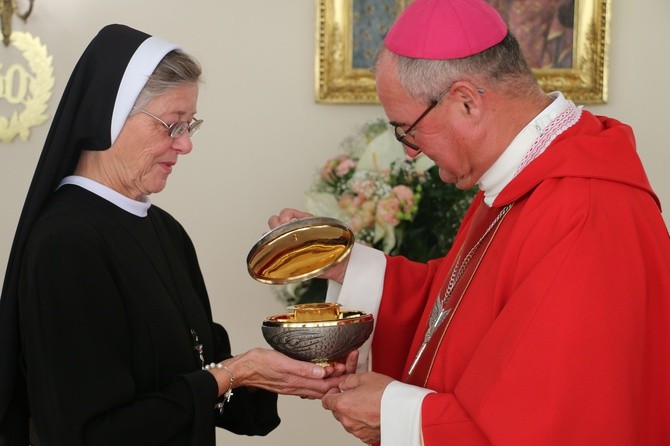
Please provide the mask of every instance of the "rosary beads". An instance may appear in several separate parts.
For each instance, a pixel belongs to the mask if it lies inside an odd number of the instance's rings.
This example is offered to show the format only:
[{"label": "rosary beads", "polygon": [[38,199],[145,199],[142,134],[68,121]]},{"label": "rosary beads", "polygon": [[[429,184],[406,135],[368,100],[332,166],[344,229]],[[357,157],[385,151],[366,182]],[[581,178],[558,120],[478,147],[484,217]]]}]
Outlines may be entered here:
[{"label": "rosary beads", "polygon": [[227,367],[221,363],[211,363],[204,366],[203,370],[219,369],[223,369],[228,373],[229,377],[229,386],[228,390],[224,394],[224,401],[219,402],[215,405],[215,409],[218,409],[220,414],[222,414],[224,409],[224,403],[229,402],[233,394],[233,390],[234,376],[231,370]]}]

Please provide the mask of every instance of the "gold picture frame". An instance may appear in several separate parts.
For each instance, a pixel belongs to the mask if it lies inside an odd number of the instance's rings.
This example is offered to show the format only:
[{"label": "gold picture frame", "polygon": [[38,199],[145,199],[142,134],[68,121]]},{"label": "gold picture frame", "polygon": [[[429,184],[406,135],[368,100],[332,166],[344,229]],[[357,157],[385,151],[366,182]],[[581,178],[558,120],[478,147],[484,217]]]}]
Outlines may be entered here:
[{"label": "gold picture frame", "polygon": [[[360,11],[356,11],[356,0],[315,0],[317,12],[317,39],[315,71],[315,96],[318,103],[348,103],[371,104],[378,103],[373,76],[369,69],[354,62],[356,57],[353,52],[362,46],[354,41],[354,23],[360,19]],[[607,82],[610,9],[610,0],[574,0],[574,21],[571,66],[566,68],[532,68],[544,91],[549,91],[561,90],[567,98],[581,104],[594,104],[607,102],[608,87]],[[409,1],[405,0],[369,0],[363,3],[377,3],[379,7],[366,6],[368,15],[383,14],[387,17],[397,15]],[[384,24],[371,22],[371,29],[380,35],[385,34]],[[392,17],[387,24],[393,23]],[[370,58],[369,49],[366,57]]]}]

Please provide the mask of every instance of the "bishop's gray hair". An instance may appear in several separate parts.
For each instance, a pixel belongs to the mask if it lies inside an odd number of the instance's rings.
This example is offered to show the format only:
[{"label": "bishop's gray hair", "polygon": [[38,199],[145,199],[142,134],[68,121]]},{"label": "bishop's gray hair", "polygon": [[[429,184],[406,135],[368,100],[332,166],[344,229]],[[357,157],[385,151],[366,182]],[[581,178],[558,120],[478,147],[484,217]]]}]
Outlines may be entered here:
[{"label": "bishop's gray hair", "polygon": [[412,98],[427,104],[437,99],[449,85],[456,81],[465,80],[475,83],[486,83],[494,86],[506,95],[517,97],[536,91],[538,84],[520,49],[518,42],[509,31],[505,38],[499,43],[488,49],[476,54],[465,58],[446,60],[435,60],[411,58],[397,55],[389,51],[382,45],[377,55],[373,69],[375,70],[381,54],[387,52],[397,60],[397,74],[400,84]]}]

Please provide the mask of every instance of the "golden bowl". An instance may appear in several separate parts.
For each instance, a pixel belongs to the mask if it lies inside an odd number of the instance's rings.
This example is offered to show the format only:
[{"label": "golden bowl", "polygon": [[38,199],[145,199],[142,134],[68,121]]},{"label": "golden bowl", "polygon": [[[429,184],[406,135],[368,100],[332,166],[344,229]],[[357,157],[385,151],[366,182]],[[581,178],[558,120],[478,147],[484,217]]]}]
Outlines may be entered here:
[{"label": "golden bowl", "polygon": [[262,333],[269,345],[276,350],[292,358],[324,365],[343,359],[352,351],[358,348],[368,339],[372,332],[374,320],[372,314],[359,311],[345,311],[339,310],[335,319],[318,320],[314,321],[296,320],[296,312],[271,316],[265,319],[262,324]]},{"label": "golden bowl", "polygon": [[[319,276],[348,257],[352,249],[355,239],[353,232],[341,221],[327,217],[306,217],[278,226],[267,233],[252,247],[247,257],[247,265],[250,276],[261,283],[274,284],[284,284],[300,282]],[[339,304],[329,303],[298,304],[291,308],[294,312],[267,317],[262,324],[262,333],[268,344],[278,351],[292,358],[324,365],[343,359],[352,351],[360,347],[371,335],[373,328],[373,315],[359,311],[341,311]]]}]

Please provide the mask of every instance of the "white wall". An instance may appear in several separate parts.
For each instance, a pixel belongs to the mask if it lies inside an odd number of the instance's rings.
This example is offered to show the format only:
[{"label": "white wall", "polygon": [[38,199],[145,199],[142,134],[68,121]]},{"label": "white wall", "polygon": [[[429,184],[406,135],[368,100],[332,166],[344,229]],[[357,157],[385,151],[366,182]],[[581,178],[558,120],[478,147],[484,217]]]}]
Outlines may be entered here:
[{"label": "white wall", "polygon": [[[71,70],[86,44],[105,23],[124,23],[181,44],[202,62],[206,83],[200,94],[199,117],[206,119],[191,155],[180,160],[165,191],[151,199],[174,215],[187,227],[198,249],[200,261],[213,302],[215,317],[229,329],[237,353],[255,346],[265,346],[259,329],[263,317],[283,311],[267,285],[257,284],[246,273],[245,259],[249,249],[266,229],[267,217],[283,207],[302,207],[302,194],[323,162],[336,153],[339,141],[366,120],[384,115],[377,105],[317,105],[313,99],[314,81],[315,3],[309,0],[179,1],[161,0],[121,1],[62,0],[37,3],[27,25],[15,18],[13,28],[40,36],[53,56],[56,78],[50,115],[52,115]],[[666,75],[670,70],[666,19],[670,14],[670,3],[665,0],[612,0],[609,94],[609,104],[586,107],[596,113],[611,115],[635,127],[639,150],[652,184],[666,209],[670,209],[670,151],[665,133],[670,125],[666,112],[668,97]],[[321,445],[360,445],[316,402],[280,396],[281,426],[266,438],[239,438],[227,433],[220,433],[219,444],[260,445],[314,444],[316,437]],[[0,271],[4,271],[17,219],[49,124],[34,129],[28,141],[0,145],[2,187],[0,191]],[[10,49],[0,47],[0,63]]]}]

